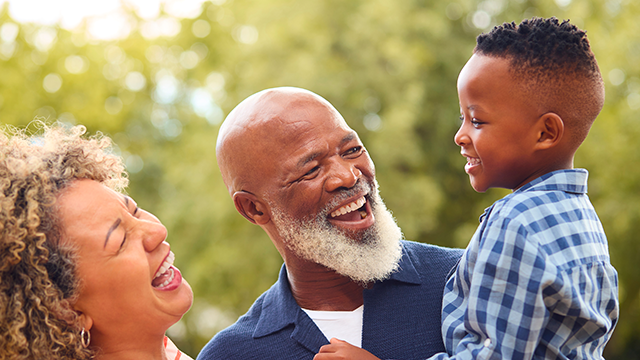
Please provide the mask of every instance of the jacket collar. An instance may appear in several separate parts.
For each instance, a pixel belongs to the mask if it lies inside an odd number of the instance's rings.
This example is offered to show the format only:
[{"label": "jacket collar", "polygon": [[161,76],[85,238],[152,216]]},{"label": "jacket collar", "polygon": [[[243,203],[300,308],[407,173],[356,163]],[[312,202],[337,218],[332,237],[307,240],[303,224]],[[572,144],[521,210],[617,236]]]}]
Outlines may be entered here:
[{"label": "jacket collar", "polygon": [[[291,336],[313,351],[319,351],[319,347],[327,343],[326,339],[308,316],[298,305],[293,297],[287,277],[286,265],[283,265],[280,271],[278,280],[269,291],[265,293],[262,309],[253,337],[257,338],[269,335],[291,325],[296,326]],[[403,242],[401,242],[402,252],[398,270],[390,275],[389,279],[384,281],[393,280],[413,284],[421,284],[421,278],[415,267],[413,262],[408,255]],[[374,287],[380,285],[376,283]]]}]

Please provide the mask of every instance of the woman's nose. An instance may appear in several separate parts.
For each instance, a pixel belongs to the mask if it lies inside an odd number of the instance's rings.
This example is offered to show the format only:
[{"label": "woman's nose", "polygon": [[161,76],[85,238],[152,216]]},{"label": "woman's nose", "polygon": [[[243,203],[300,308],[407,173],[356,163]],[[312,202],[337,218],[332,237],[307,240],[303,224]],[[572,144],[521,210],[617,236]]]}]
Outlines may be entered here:
[{"label": "woman's nose", "polygon": [[168,232],[165,226],[158,222],[150,221],[144,221],[140,228],[142,238],[144,247],[147,252],[151,252],[157,248],[161,244],[166,240]]}]

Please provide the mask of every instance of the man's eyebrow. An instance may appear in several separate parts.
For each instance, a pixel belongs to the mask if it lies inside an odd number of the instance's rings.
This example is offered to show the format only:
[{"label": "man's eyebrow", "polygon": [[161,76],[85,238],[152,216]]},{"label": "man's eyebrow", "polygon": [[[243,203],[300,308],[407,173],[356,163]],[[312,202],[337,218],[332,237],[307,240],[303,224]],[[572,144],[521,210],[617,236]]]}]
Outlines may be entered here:
[{"label": "man's eyebrow", "polygon": [[121,220],[119,217],[109,229],[107,233],[103,248],[106,248],[109,238],[112,232],[120,225],[121,221]]},{"label": "man's eyebrow", "polygon": [[322,154],[319,152],[315,152],[317,153],[312,153],[298,161],[297,166],[298,168],[302,168],[303,167],[308,163],[312,161],[316,158]]},{"label": "man's eyebrow", "polygon": [[[298,161],[297,166],[299,168],[303,167],[308,163],[312,161],[322,154],[321,152],[315,152],[317,153],[312,153]],[[340,147],[356,138],[356,134],[355,132],[351,132],[343,137],[340,142],[339,145]]]},{"label": "man's eyebrow", "polygon": [[352,132],[344,136],[340,143],[340,146],[342,146],[350,141],[351,141],[356,138],[356,134],[353,130]]}]

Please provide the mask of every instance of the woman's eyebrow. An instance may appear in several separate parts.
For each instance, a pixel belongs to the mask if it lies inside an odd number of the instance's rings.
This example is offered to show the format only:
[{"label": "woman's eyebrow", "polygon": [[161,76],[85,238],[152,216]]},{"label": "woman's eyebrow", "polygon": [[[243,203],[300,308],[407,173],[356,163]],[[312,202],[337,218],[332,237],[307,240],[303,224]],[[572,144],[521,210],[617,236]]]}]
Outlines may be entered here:
[{"label": "woman's eyebrow", "polygon": [[[124,199],[125,204],[128,210],[129,206],[129,197],[124,195],[122,195]],[[135,215],[139,209],[139,208],[137,205],[132,214],[133,215]]]},{"label": "woman's eyebrow", "polygon": [[109,229],[106,235],[105,243],[104,244],[103,248],[106,248],[109,238],[112,232],[120,225],[121,221],[121,220],[119,217]]}]

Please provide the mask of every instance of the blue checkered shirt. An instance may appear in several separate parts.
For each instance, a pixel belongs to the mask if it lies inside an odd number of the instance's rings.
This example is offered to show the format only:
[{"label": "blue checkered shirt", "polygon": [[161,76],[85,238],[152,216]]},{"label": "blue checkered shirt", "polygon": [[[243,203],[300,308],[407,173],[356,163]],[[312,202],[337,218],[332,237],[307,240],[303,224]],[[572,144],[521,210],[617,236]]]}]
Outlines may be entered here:
[{"label": "blue checkered shirt", "polygon": [[436,354],[433,359],[602,359],[602,352],[617,322],[619,309],[617,272],[610,263],[607,241],[601,224],[586,194],[588,172],[582,169],[551,172],[525,185],[492,205],[480,218],[481,223],[444,290],[442,327],[443,337],[448,354]]}]

